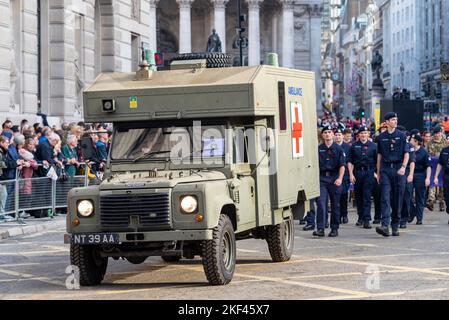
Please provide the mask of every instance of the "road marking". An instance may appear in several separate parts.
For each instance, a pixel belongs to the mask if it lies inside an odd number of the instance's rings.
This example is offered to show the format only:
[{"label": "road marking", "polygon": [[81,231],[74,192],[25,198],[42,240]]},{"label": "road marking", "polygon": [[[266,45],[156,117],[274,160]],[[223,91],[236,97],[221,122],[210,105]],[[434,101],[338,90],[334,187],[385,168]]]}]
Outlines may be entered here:
[{"label": "road marking", "polygon": [[[248,278],[261,281],[268,281],[304,287],[321,290],[334,292],[339,293],[343,293],[355,295],[358,294],[365,294],[364,292],[351,290],[349,289],[337,288],[328,286],[309,283],[295,281],[291,281],[280,278],[264,276],[255,275],[251,275],[240,273],[234,273],[234,276]],[[202,269],[200,270],[197,268],[183,268],[184,270],[187,269],[193,271],[203,271]]]},{"label": "road marking", "polygon": [[29,266],[38,265],[42,265],[42,263],[18,263],[16,264],[2,264],[1,266],[2,268],[17,267]]},{"label": "road marking", "polygon": [[63,282],[58,281],[45,277],[38,277],[34,275],[25,273],[22,273],[10,270],[0,268],[0,273],[6,274],[12,276],[18,277],[19,278],[15,280],[25,279],[24,278],[28,280],[34,280],[51,284],[59,286],[64,286],[65,288],[65,283]]},{"label": "road marking", "polygon": [[[324,274],[311,275],[303,276],[298,276],[286,277],[289,279],[303,279],[324,278],[338,277],[351,276],[363,276],[370,275],[370,273],[360,272],[350,272],[346,273],[342,273]],[[408,273],[413,271],[405,270],[381,270],[383,271],[379,271],[379,273]]]},{"label": "road marking", "polygon": [[344,264],[349,264],[365,266],[377,266],[392,269],[403,270],[407,270],[410,272],[424,273],[428,274],[439,275],[449,277],[449,273],[440,271],[423,268],[410,267],[400,266],[381,264],[377,263],[361,262],[348,260],[344,260],[327,258],[323,258],[322,261]]},{"label": "road marking", "polygon": [[237,249],[237,251],[249,253],[260,253],[260,251],[253,250],[243,249]]},{"label": "road marking", "polygon": [[[281,278],[277,278],[262,276],[250,275],[238,273],[235,273],[234,276],[252,279],[253,280],[264,281],[268,281],[285,284],[304,287],[321,290],[328,291],[336,293],[342,293],[348,295],[359,295],[366,294],[365,292],[357,291],[346,289],[338,288],[322,285],[308,283],[302,282],[285,280]],[[123,294],[141,292],[149,291],[155,288],[146,288],[144,289],[116,290],[114,291],[110,290],[104,291],[97,291],[97,294],[102,295]],[[176,269],[189,270],[197,272],[204,272],[202,266],[197,268],[178,265],[172,265]],[[185,286],[185,284],[180,284],[181,286]]]},{"label": "road marking", "polygon": [[402,291],[393,292],[377,293],[368,293],[361,295],[356,296],[352,295],[340,296],[335,296],[316,298],[310,298],[306,300],[338,300],[355,299],[372,298],[376,298],[392,296],[399,296],[407,294],[417,294],[437,292],[443,292],[449,290],[448,288],[437,288],[433,289],[426,289],[420,290]]},{"label": "road marking", "polygon": [[0,256],[29,256],[45,254],[57,254],[62,253],[67,254],[65,253],[69,252],[69,249],[57,249],[59,250],[43,251],[34,251],[18,252],[4,253],[0,253]]}]

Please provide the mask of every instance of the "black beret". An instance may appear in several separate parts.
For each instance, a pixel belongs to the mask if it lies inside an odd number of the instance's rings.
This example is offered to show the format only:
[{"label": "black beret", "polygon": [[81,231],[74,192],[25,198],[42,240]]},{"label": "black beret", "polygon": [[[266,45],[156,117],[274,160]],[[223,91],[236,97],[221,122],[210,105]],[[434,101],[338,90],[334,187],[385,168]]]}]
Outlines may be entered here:
[{"label": "black beret", "polygon": [[418,134],[415,134],[410,137],[412,138],[419,142],[420,143],[424,142],[423,141],[422,137]]},{"label": "black beret", "polygon": [[412,136],[415,135],[419,135],[420,133],[421,132],[417,129],[414,129],[410,131],[410,135]]},{"label": "black beret", "polygon": [[396,113],[392,112],[388,112],[390,113],[385,114],[384,118],[385,120],[389,120],[393,118],[397,118],[398,117]]},{"label": "black beret", "polygon": [[443,127],[437,126],[433,129],[433,134],[435,134],[443,131],[442,128]]},{"label": "black beret", "polygon": [[333,130],[332,126],[328,125],[326,126],[324,126],[321,131],[321,133],[324,133],[326,131],[333,131]]},{"label": "black beret", "polygon": [[15,133],[20,132],[20,129],[18,125],[15,125],[11,127],[11,131]]},{"label": "black beret", "polygon": [[368,127],[364,126],[362,126],[358,129],[358,133],[366,131],[370,132],[368,131],[370,131]]}]

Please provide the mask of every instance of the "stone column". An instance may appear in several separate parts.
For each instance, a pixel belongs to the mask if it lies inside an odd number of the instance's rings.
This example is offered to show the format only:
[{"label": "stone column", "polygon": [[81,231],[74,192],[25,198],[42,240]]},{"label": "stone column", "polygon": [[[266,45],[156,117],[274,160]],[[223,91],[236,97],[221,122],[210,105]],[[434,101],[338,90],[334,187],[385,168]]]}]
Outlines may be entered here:
[{"label": "stone column", "polygon": [[4,120],[7,116],[7,114],[10,110],[10,68],[12,55],[11,54],[12,38],[10,34],[12,28],[10,20],[10,0],[0,0],[0,10],[5,18],[2,22],[2,28],[0,28],[0,61],[2,61],[0,64],[0,117]]},{"label": "stone column", "polygon": [[282,7],[282,33],[283,37],[282,44],[282,66],[288,68],[294,68],[294,10],[294,0],[280,0]]},{"label": "stone column", "polygon": [[322,7],[318,5],[309,6],[308,7],[310,17],[310,69],[315,72],[316,76],[316,85],[317,107],[319,111],[321,108],[321,48],[321,23],[322,15],[321,13]]},{"label": "stone column", "polygon": [[150,8],[149,15],[149,20],[150,40],[149,38],[150,49],[154,50],[155,53],[157,50],[157,18],[156,13],[157,5],[160,0],[149,0],[149,10]]},{"label": "stone column", "polygon": [[226,4],[230,1],[228,0],[211,0],[211,1],[214,6],[214,27],[216,31],[216,32],[220,38],[222,46],[222,51],[226,53],[226,33],[225,14]]},{"label": "stone column", "polygon": [[248,4],[248,66],[260,65],[260,19],[259,14],[260,5],[263,0],[245,0]]},{"label": "stone column", "polygon": [[194,0],[176,0],[179,6],[179,53],[191,53],[191,5]]}]

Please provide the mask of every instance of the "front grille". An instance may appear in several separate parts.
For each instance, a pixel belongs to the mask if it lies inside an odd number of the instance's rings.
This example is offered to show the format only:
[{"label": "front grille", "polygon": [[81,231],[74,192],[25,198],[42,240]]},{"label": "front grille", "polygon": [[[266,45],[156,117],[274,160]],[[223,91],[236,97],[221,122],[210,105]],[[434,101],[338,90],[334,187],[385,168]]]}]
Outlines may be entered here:
[{"label": "front grille", "polygon": [[114,195],[102,196],[100,201],[101,217],[101,224],[103,231],[136,231],[165,230],[170,229],[170,197],[168,192],[163,193],[153,193],[121,195]]}]

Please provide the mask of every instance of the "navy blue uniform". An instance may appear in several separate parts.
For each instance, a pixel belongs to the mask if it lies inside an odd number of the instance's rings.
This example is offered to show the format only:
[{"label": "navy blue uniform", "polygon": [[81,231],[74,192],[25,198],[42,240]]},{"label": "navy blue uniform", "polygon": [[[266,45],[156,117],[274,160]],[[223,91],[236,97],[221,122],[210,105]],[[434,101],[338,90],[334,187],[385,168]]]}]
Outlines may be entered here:
[{"label": "navy blue uniform", "polygon": [[[347,217],[348,215],[348,197],[349,189],[350,185],[349,172],[346,165],[346,167],[346,168],[342,184],[342,192],[340,200],[340,217]],[[346,163],[347,165],[348,160],[348,156],[350,152],[351,145],[345,142],[344,142],[339,146],[341,146],[346,156]]]},{"label": "navy blue uniform", "polygon": [[402,166],[404,155],[409,152],[408,144],[404,133],[396,130],[391,134],[386,131],[380,134],[378,138],[378,153],[383,157],[380,166],[381,215],[382,227],[388,227],[391,223],[392,229],[397,230],[400,223],[403,200],[406,182],[406,176],[400,176],[397,172]]},{"label": "navy blue uniform", "polygon": [[406,225],[407,223],[408,218],[412,216],[412,209],[413,187],[413,181],[410,183],[407,182],[407,178],[410,174],[410,164],[416,162],[415,157],[414,147],[409,143],[408,144],[409,151],[410,157],[407,166],[405,174],[406,180],[406,184],[404,194],[404,200],[401,213],[401,225]]},{"label": "navy blue uniform", "polygon": [[[442,167],[443,175],[443,189],[444,197],[446,204],[449,204],[449,147],[445,148],[444,148],[440,154],[438,162]],[[446,207],[446,211],[449,215],[449,205],[447,205]]]},{"label": "navy blue uniform", "polygon": [[348,162],[355,166],[353,171],[356,181],[354,188],[356,198],[357,210],[359,221],[371,221],[371,196],[375,181],[374,174],[377,161],[377,147],[375,143],[368,141],[365,143],[358,141],[350,148],[349,158]]},{"label": "navy blue uniform", "polygon": [[346,166],[346,157],[342,148],[334,142],[329,148],[323,143],[318,147],[319,155],[320,183],[320,196],[317,202],[317,230],[325,230],[325,224],[328,198],[330,198],[331,206],[331,220],[330,225],[332,230],[339,230],[340,214],[340,199],[342,190],[342,186],[337,187],[334,183],[338,178],[340,168]]},{"label": "navy blue uniform", "polygon": [[418,222],[422,222],[425,203],[426,197],[426,188],[425,184],[426,174],[427,168],[431,166],[431,160],[429,155],[425,148],[421,147],[415,151],[415,169],[414,174],[413,187],[415,194],[415,205],[412,201],[411,215],[410,218],[416,217]]}]

